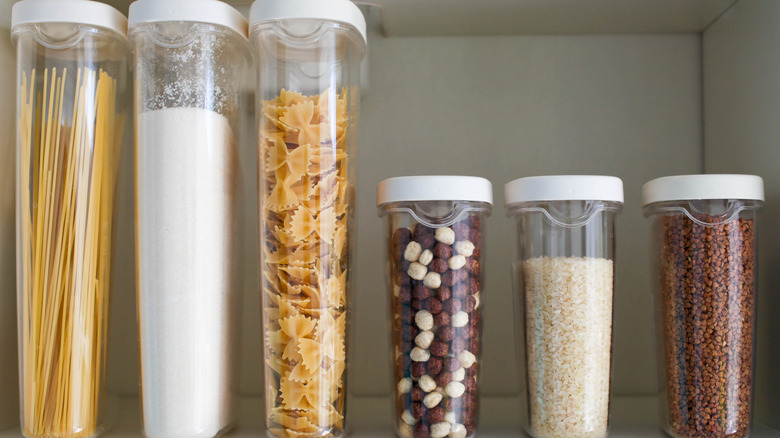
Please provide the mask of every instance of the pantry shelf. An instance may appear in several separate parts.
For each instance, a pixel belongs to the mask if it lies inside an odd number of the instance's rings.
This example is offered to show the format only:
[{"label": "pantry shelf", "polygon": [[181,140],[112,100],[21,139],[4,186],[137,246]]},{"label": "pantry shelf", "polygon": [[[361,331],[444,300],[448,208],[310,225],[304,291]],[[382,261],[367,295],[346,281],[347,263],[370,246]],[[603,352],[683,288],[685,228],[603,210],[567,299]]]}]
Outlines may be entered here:
[{"label": "pantry shelf", "polygon": [[[613,397],[612,402],[612,410],[610,430],[610,437],[655,438],[667,437],[657,424],[656,397]],[[390,413],[392,408],[390,399],[386,397],[353,397],[350,401],[350,436],[355,438],[388,437],[394,436]],[[520,435],[520,414],[524,410],[519,397],[484,397],[482,400],[480,426],[478,433],[480,438],[506,438]],[[103,437],[108,438],[127,438],[141,436],[141,417],[138,399],[134,397],[121,397],[116,400],[115,423]],[[240,438],[264,436],[262,409],[262,398],[243,398],[240,403],[239,420],[238,426],[226,436]],[[750,438],[780,438],[780,431],[773,429],[762,424],[754,423]],[[0,438],[17,438],[22,436],[17,429],[0,432]]]}]

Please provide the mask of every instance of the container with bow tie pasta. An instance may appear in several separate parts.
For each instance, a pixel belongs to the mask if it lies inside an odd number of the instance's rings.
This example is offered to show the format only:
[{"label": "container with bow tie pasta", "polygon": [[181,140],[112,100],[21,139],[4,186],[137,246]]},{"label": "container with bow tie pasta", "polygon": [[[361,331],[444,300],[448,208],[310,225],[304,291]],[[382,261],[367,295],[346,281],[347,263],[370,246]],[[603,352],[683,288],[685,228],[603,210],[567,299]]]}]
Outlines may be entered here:
[{"label": "container with bow tie pasta", "polygon": [[366,47],[365,21],[357,6],[347,0],[266,0],[255,2],[250,12],[250,37],[256,57],[258,72],[257,101],[261,269],[263,319],[265,340],[266,426],[272,437],[320,437],[344,435],[346,400],[347,335],[351,241],[353,232],[354,182],[350,162],[353,153],[359,96],[360,66]]}]

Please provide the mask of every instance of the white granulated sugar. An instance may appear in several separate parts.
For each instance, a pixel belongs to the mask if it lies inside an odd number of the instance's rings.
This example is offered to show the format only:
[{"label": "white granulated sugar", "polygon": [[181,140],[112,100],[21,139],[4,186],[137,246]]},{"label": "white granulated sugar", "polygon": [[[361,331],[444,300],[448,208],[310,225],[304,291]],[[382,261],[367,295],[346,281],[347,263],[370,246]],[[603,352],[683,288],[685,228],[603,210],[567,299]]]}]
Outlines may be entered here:
[{"label": "white granulated sugar", "polygon": [[235,322],[238,316],[235,307],[234,263],[237,154],[233,133],[226,118],[212,111],[194,108],[174,108],[147,112],[138,115],[137,138],[137,185],[138,299],[140,320],[144,432],[147,437],[213,437],[233,423],[235,336]]},{"label": "white granulated sugar", "polygon": [[530,431],[536,438],[594,438],[606,436],[607,430],[610,384],[611,340],[613,282],[613,261],[600,258],[554,257],[541,257],[522,262],[525,302],[526,354],[530,411]]}]

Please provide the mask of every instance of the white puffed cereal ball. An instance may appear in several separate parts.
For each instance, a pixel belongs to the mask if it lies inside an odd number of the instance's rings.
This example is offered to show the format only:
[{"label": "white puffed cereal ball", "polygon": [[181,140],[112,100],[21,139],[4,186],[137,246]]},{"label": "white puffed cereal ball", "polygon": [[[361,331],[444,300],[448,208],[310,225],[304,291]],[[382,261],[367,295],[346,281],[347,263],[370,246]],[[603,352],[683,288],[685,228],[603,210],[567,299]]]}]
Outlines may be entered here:
[{"label": "white puffed cereal ball", "polygon": [[444,438],[450,433],[451,429],[451,425],[446,422],[441,422],[432,425],[430,429],[430,434],[431,438]]},{"label": "white puffed cereal ball", "polygon": [[408,408],[402,414],[401,418],[406,424],[411,425],[415,425],[416,421],[413,415]]},{"label": "white puffed cereal ball", "polygon": [[481,303],[479,291],[472,295],[475,300],[475,304],[473,308],[478,309]]},{"label": "white puffed cereal ball", "polygon": [[465,390],[465,385],[460,382],[455,381],[451,381],[451,382],[447,384],[445,388],[445,392],[449,397],[454,398],[459,398],[464,394]]},{"label": "white puffed cereal ball", "polygon": [[457,420],[457,418],[455,412],[446,412],[444,416],[444,420],[452,424],[455,424]]},{"label": "white puffed cereal ball", "polygon": [[413,383],[411,379],[411,378],[406,377],[408,378],[403,378],[399,381],[397,386],[398,392],[398,394],[404,394],[410,392],[412,388]]},{"label": "white puffed cereal ball", "polygon": [[424,349],[428,349],[430,346],[434,338],[434,334],[431,330],[426,330],[420,332],[415,338],[415,342],[418,347]]},{"label": "white puffed cereal ball", "polygon": [[407,273],[410,277],[416,280],[421,280],[425,277],[428,270],[426,266],[416,262],[412,262],[408,269]]},{"label": "white puffed cereal ball", "polygon": [[426,374],[419,379],[418,384],[421,389],[426,392],[430,392],[436,389],[436,382],[431,376]]},{"label": "white puffed cereal ball", "polygon": [[433,254],[431,250],[427,249],[420,254],[418,261],[420,263],[427,266],[433,259]]},{"label": "white puffed cereal ball", "polygon": [[460,311],[451,316],[451,325],[456,328],[463,327],[468,323],[469,319],[468,315],[465,311]]},{"label": "white puffed cereal ball", "polygon": [[476,361],[476,356],[468,350],[464,350],[459,354],[458,358],[463,368],[470,368]]},{"label": "white puffed cereal ball", "polygon": [[399,427],[399,432],[401,437],[404,438],[413,438],[413,430],[411,426],[409,424],[405,423],[401,423]]},{"label": "white puffed cereal ball", "polygon": [[456,423],[451,426],[450,434],[449,432],[449,438],[465,438],[467,435],[467,431],[464,425]]},{"label": "white puffed cereal ball", "polygon": [[435,407],[440,403],[443,398],[442,394],[434,391],[426,395],[423,400],[423,404],[428,408],[431,409]]},{"label": "white puffed cereal ball", "polygon": [[416,347],[411,350],[410,357],[414,362],[427,362],[430,358],[430,353],[428,350],[419,348],[420,347]]},{"label": "white puffed cereal ball", "polygon": [[465,368],[462,367],[452,373],[452,379],[455,381],[463,381],[465,378]]},{"label": "white puffed cereal ball", "polygon": [[465,266],[466,262],[466,258],[462,255],[454,255],[448,259],[448,267],[452,270],[457,270]]},{"label": "white puffed cereal ball", "polygon": [[424,285],[430,289],[435,289],[441,287],[441,277],[439,273],[430,271],[426,274],[423,281]]},{"label": "white puffed cereal ball", "polygon": [[434,317],[429,311],[425,310],[419,310],[415,315],[415,322],[418,327],[423,331],[432,329],[434,324]]},{"label": "white puffed cereal ball", "polygon": [[471,257],[475,248],[474,244],[467,240],[463,240],[465,241],[460,241],[456,242],[454,246],[454,250],[459,254],[465,257]]},{"label": "white puffed cereal ball", "polygon": [[404,259],[408,261],[413,262],[417,261],[422,251],[421,245],[417,242],[411,241],[407,246],[404,253]]},{"label": "white puffed cereal ball", "polygon": [[444,227],[436,229],[435,234],[435,239],[440,242],[448,245],[452,245],[455,241],[455,233],[451,228],[447,227]]}]

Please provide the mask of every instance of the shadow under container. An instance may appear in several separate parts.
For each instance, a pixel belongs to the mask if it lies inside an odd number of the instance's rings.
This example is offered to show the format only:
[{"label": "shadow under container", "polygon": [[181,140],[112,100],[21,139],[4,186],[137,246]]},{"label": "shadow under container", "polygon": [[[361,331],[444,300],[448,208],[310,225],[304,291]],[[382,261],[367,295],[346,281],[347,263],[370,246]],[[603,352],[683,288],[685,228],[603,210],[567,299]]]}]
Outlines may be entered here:
[{"label": "shadow under container", "polygon": [[619,178],[607,176],[576,175],[572,176],[542,176],[517,179],[505,185],[505,202],[509,216],[517,221],[518,259],[514,267],[514,278],[518,305],[516,319],[523,337],[520,357],[524,357],[527,412],[524,424],[526,432],[536,438],[603,438],[608,434],[612,353],[612,326],[615,259],[615,218],[622,208],[623,198],[622,182]]},{"label": "shadow under container", "polygon": [[18,353],[17,333],[16,278],[15,258],[16,252],[15,229],[15,143],[15,115],[16,105],[11,102],[16,93],[16,55],[10,36],[12,0],[0,0],[0,94],[8,99],[8,103],[0,107],[0,431],[19,425]]},{"label": "shadow under container", "polygon": [[82,0],[25,0],[16,4],[12,12],[12,33],[17,49],[17,270],[22,434],[28,437],[92,437],[104,430],[105,372],[115,199],[118,167],[129,101],[129,48],[126,37],[126,18],[107,4]]},{"label": "shadow under container", "polygon": [[764,200],[763,179],[750,175],[684,175],[654,179],[643,186],[644,215],[651,219],[655,282],[654,295],[656,350],[661,419],[664,430],[675,438],[744,438],[750,433],[753,413],[756,321],[757,253],[757,213]]},{"label": "shadow under container", "polygon": [[237,282],[239,205],[238,118],[242,81],[251,64],[246,19],[234,8],[217,0],[138,0],[130,6],[129,33],[135,56],[136,142],[135,156],[137,281],[143,420],[144,435],[151,438],[213,437],[229,429],[235,423],[238,385],[237,361],[239,350],[240,292]]},{"label": "shadow under container", "polygon": [[377,205],[385,225],[388,287],[392,326],[393,385],[395,389],[395,408],[394,423],[397,434],[403,438],[462,438],[473,436],[477,427],[479,399],[479,376],[481,341],[481,314],[484,302],[485,221],[492,209],[492,185],[487,179],[465,176],[413,176],[387,179],[378,184]]},{"label": "shadow under container", "polygon": [[348,0],[257,0],[250,9],[250,39],[254,50],[258,76],[256,96],[259,172],[258,190],[263,322],[265,346],[265,425],[271,437],[339,437],[345,435],[350,281],[353,265],[351,247],[354,234],[354,152],[360,88],[360,64],[366,50],[365,19],[356,5]]}]

